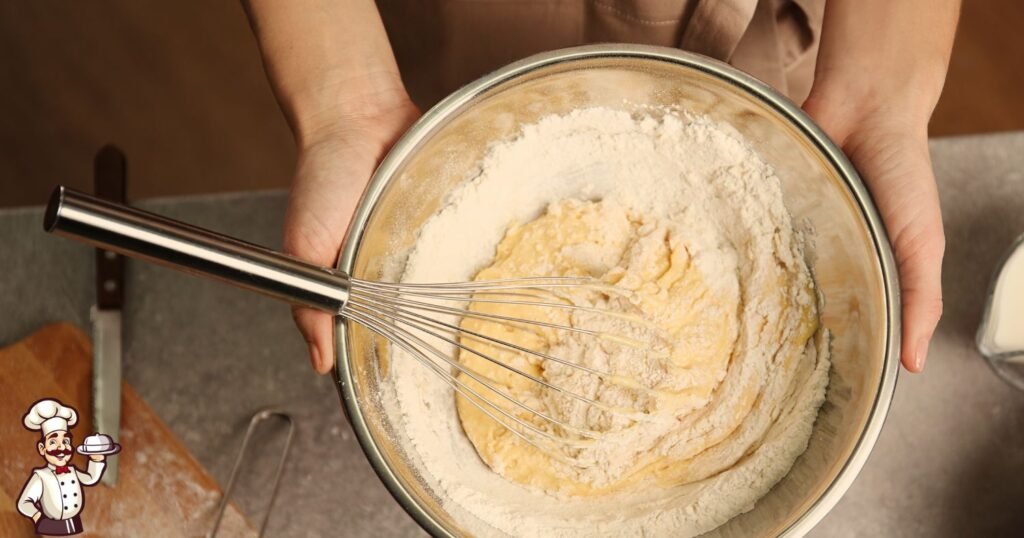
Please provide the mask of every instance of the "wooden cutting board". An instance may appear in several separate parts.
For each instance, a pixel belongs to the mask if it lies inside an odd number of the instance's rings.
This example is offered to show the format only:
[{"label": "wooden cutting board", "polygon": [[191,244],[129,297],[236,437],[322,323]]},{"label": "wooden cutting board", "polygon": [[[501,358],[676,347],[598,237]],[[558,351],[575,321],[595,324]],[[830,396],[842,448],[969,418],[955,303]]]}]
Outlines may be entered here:
[{"label": "wooden cutting board", "polygon": [[[115,486],[98,485],[83,488],[86,504],[81,514],[84,536],[206,536],[222,494],[215,482],[132,388],[125,382],[123,389],[121,443],[119,478]],[[79,422],[72,430],[76,444],[93,432],[90,402],[92,357],[89,338],[77,327],[68,323],[57,323],[43,328],[16,344],[0,349],[0,520],[0,537],[35,537],[33,523],[16,511],[16,502],[32,469],[46,464],[35,450],[40,434],[23,428],[22,417],[35,401],[45,398],[53,398],[78,410]],[[234,505],[228,505],[218,536],[255,536],[255,530]],[[78,469],[86,469],[88,459],[76,453],[72,462]]]}]

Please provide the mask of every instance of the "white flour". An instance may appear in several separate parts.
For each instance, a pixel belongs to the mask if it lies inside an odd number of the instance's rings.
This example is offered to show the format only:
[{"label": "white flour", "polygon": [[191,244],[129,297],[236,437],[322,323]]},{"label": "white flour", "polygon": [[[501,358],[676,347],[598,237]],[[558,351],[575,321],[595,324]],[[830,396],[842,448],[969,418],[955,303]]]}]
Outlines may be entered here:
[{"label": "white flour", "polygon": [[[613,441],[578,456],[593,464],[570,478],[595,487],[614,483],[632,466],[654,457],[677,465],[665,474],[644,477],[620,492],[593,497],[554,495],[509,482],[483,463],[459,426],[451,388],[409,357],[395,356],[391,371],[394,393],[413,458],[447,508],[475,534],[528,536],[653,535],[688,536],[710,530],[749,508],[784,476],[805,447],[824,394],[829,364],[823,335],[807,340],[818,325],[806,323],[808,311],[816,316],[816,302],[799,235],[794,232],[775,173],[730,128],[704,118],[657,110],[640,115],[596,107],[545,119],[524,128],[519,138],[492,146],[473,179],[452,195],[447,206],[425,224],[402,277],[407,282],[466,281],[489,264],[509,224],[531,222],[557,200],[602,200],[641,224],[639,235],[685,248],[691,268],[714,295],[734,299],[734,304],[700,304],[701,311],[735,319],[726,335],[690,332],[677,344],[696,353],[718,341],[729,345],[720,368],[692,368],[687,377],[668,377],[663,367],[639,357],[605,357],[599,360],[622,362],[629,374],[659,387],[711,386],[714,393],[670,406],[650,424],[628,426],[549,399],[550,410],[577,424],[610,431]],[[620,285],[643,286],[644,280],[627,269],[644,267],[646,247],[635,247],[621,261],[602,248],[573,252],[598,275],[623,269]],[[605,389],[602,397],[612,402],[651,406],[636,394]],[[560,352],[588,357],[589,351],[570,341]],[[608,236],[617,234],[608,218]]]}]

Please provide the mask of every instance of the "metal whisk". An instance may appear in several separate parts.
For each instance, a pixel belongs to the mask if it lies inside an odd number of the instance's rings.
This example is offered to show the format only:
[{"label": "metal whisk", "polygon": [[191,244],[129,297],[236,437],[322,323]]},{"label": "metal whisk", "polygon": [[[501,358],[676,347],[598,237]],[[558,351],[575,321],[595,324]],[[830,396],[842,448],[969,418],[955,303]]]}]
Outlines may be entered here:
[{"label": "metal whisk", "polygon": [[[629,292],[587,277],[545,277],[437,284],[388,283],[356,279],[338,270],[320,267],[274,251],[144,211],[99,199],[61,186],[55,190],[45,211],[44,226],[46,231],[195,274],[217,279],[249,290],[344,317],[387,339],[442,379],[470,403],[524,441],[553,454],[560,446],[580,447],[599,439],[602,433],[574,426],[522,401],[494,381],[460,361],[453,350],[480,358],[557,394],[610,414],[636,420],[645,418],[642,410],[617,408],[555,384],[495,357],[489,349],[506,350],[545,364],[556,364],[630,389],[652,391],[636,380],[602,371],[463,327],[461,321],[470,318],[512,330],[560,331],[617,345],[655,350],[655,343],[574,324],[512,317],[484,311],[480,305],[505,305],[616,317],[632,324],[646,325],[641,317],[577,303],[576,298],[590,294],[625,295]],[[503,401],[521,413],[510,411],[495,401]],[[476,388],[459,377],[474,381]]]}]

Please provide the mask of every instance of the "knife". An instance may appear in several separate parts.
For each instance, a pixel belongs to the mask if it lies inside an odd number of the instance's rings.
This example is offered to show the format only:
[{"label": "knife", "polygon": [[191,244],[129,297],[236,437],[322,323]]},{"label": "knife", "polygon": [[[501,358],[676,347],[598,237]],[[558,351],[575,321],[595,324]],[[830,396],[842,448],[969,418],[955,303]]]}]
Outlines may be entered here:
[{"label": "knife", "polygon": [[[114,442],[119,442],[122,389],[122,353],[121,314],[124,292],[124,260],[119,254],[101,249],[96,249],[95,258],[96,272],[96,303],[91,310],[93,337],[93,401],[94,427],[97,432],[110,436]],[[125,203],[126,160],[119,148],[109,145],[102,148],[97,154],[94,161],[94,173],[95,191],[98,197],[121,203]],[[102,480],[105,485],[112,486],[116,484],[118,472],[118,458],[108,458]]]}]

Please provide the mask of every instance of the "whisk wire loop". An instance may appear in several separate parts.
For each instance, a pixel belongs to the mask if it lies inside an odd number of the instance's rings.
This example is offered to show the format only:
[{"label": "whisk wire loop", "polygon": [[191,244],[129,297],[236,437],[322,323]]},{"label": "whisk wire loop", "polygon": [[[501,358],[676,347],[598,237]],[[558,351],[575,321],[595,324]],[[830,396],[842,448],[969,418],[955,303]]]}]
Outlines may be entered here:
[{"label": "whisk wire loop", "polygon": [[[379,311],[380,315],[387,316],[406,316],[415,318],[440,329],[442,328],[464,334],[489,343],[543,359],[548,360],[604,378],[612,379],[615,375],[588,367],[562,358],[557,357],[502,340],[462,327],[435,319],[400,307]],[[391,306],[387,302],[372,298],[366,297],[365,301],[370,304],[381,306]],[[502,320],[491,320],[507,326],[516,327],[513,323]],[[361,300],[350,301],[350,304],[359,305],[363,304]],[[357,299],[364,299],[360,295]]]},{"label": "whisk wire loop", "polygon": [[[495,416],[495,412],[519,426],[543,438],[549,442],[566,446],[579,447],[588,445],[587,441],[570,440],[543,430],[518,417],[497,405],[442,368],[425,354],[422,349],[408,340],[411,334],[403,330],[400,335],[391,334],[390,329],[381,322],[359,313],[353,313],[352,319],[377,334],[389,340],[412,356],[460,394],[470,403],[493,420],[526,442],[549,454],[558,454],[557,447],[541,445],[502,419]],[[469,369],[458,369],[469,377],[488,389],[526,411],[549,421],[553,424],[592,439],[598,438],[597,434],[578,429],[552,418],[529,407],[483,381]],[[432,351],[442,358],[444,354],[419,340],[420,346]],[[565,458],[565,463],[572,463]]]},{"label": "whisk wire loop", "polygon": [[[488,354],[461,343],[457,340],[433,333],[420,322],[411,321],[402,316],[393,316],[393,321],[410,325],[443,342],[472,354],[493,364],[563,395],[581,402],[611,413],[623,414],[623,412],[607,405],[559,386],[553,384],[548,381],[510,365]],[[447,354],[437,352],[438,357],[460,371],[472,376],[471,371]],[[358,304],[355,309],[368,310],[370,315],[388,315]],[[405,334],[409,332],[395,324],[389,327]],[[574,428],[566,424],[552,419],[557,425],[570,430]],[[540,412],[530,409],[532,413],[540,415]],[[475,379],[478,383],[485,384],[482,380]],[[496,383],[493,379],[489,381]]]}]

